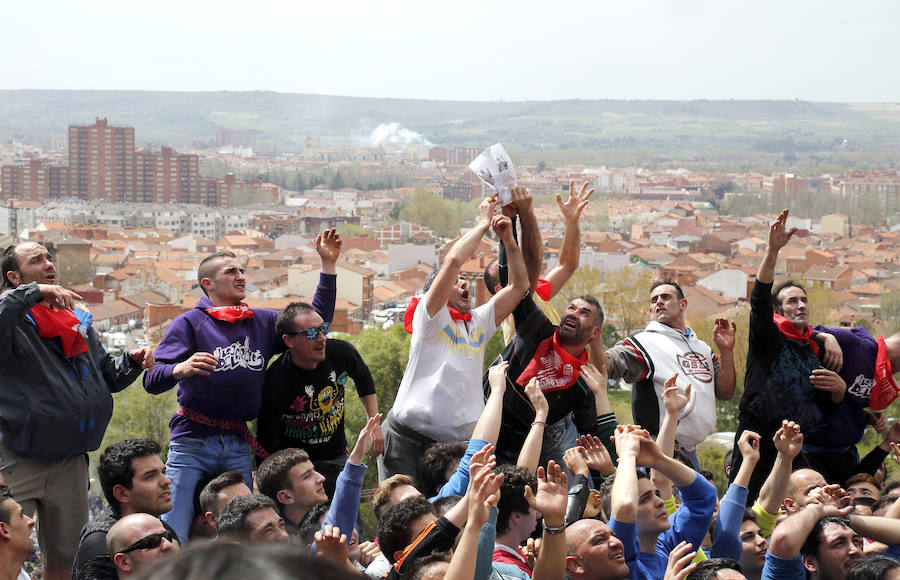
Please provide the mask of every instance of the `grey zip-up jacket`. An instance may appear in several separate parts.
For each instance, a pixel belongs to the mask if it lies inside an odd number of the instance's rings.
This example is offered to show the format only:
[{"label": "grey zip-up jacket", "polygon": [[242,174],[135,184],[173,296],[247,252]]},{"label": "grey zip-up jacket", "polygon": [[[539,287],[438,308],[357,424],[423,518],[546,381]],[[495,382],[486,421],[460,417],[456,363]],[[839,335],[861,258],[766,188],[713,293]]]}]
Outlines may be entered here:
[{"label": "grey zip-up jacket", "polygon": [[61,459],[98,449],[112,415],[113,403],[111,393],[123,390],[138,378],[142,369],[126,353],[114,359],[103,347],[95,330],[89,327],[81,329],[90,350],[69,359],[63,354],[58,339],[41,339],[28,311],[44,299],[36,283],[28,283],[4,292],[0,297],[0,434],[6,447],[25,456],[46,459]]}]

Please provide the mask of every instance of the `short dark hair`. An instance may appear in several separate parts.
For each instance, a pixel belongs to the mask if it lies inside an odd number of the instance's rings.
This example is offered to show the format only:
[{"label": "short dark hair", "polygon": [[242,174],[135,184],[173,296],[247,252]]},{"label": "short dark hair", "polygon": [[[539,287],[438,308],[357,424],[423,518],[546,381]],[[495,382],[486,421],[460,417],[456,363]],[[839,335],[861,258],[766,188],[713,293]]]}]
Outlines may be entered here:
[{"label": "short dark hair", "polygon": [[410,497],[391,507],[383,513],[377,528],[377,536],[382,552],[391,563],[395,562],[395,552],[404,550],[413,540],[409,527],[412,522],[428,514],[436,515],[433,504],[423,497]]},{"label": "short dark hair", "polygon": [[461,495],[449,495],[440,498],[434,501],[433,504],[438,515],[443,516],[463,499]]},{"label": "short dark hair", "polygon": [[504,475],[504,479],[500,489],[500,499],[497,505],[498,513],[496,528],[498,536],[509,530],[509,519],[513,513],[528,514],[530,506],[525,498],[524,491],[526,486],[531,487],[533,491],[537,491],[537,479],[533,473],[529,472],[526,468],[514,466],[509,464],[498,465],[494,472]]},{"label": "short dark hair", "polygon": [[259,465],[257,472],[257,485],[259,492],[278,503],[277,494],[282,489],[291,489],[289,473],[294,466],[310,460],[306,451],[296,448],[287,448],[272,454]]},{"label": "short dark hair", "polygon": [[[317,503],[311,507],[301,520],[299,526],[299,535],[305,546],[313,543],[314,539],[315,533],[321,530],[322,526],[320,521],[322,517],[326,515],[330,507],[330,502],[324,501]],[[352,533],[352,529],[349,533],[342,530],[342,533],[346,533],[349,538]]]},{"label": "short dark hair", "polygon": [[674,279],[670,278],[664,278],[654,282],[651,286],[650,291],[651,294],[657,287],[665,285],[670,285],[674,287],[676,291],[679,301],[685,298],[684,294],[681,287]]},{"label": "short dark hair", "polygon": [[573,299],[573,301],[577,299],[588,303],[595,308],[596,312],[593,326],[596,328],[602,328],[605,317],[602,307],[598,299],[591,295],[584,294]]},{"label": "short dark hair", "polygon": [[792,280],[787,280],[774,287],[772,291],[772,303],[775,311],[780,314],[783,314],[783,310],[781,302],[778,297],[781,291],[787,288],[794,287],[800,288],[804,293],[805,295],[808,294],[804,286],[797,282]]},{"label": "short dark hair", "polygon": [[436,552],[425,556],[417,558],[404,566],[402,577],[405,580],[421,580],[429,569],[436,564],[443,563],[448,563],[450,560],[450,554],[447,552]]},{"label": "short dark hair", "polygon": [[344,580],[355,577],[343,568],[325,558],[316,558],[297,550],[296,546],[277,544],[240,545],[227,542],[195,542],[178,553],[154,563],[138,576],[144,580],[194,580],[203,579],[230,580],[245,580],[249,577],[260,577],[260,571],[264,570],[266,580]]},{"label": "short dark hair", "polygon": [[199,263],[197,277],[198,283],[205,296],[208,296],[208,293],[201,283],[204,278],[212,278],[215,276],[217,267],[218,266],[217,262],[224,258],[237,258],[236,254],[230,251],[224,250],[213,253],[205,258]]},{"label": "short dark hair", "polygon": [[440,264],[430,273],[429,273],[424,282],[423,287],[423,293],[427,293],[432,285],[440,270]]},{"label": "short dark hair", "polygon": [[275,327],[277,335],[286,334],[291,334],[297,331],[293,320],[298,315],[312,312],[316,312],[313,306],[304,302],[292,302],[285,307],[277,317]]},{"label": "short dark hair", "polygon": [[496,285],[500,284],[499,269],[499,260],[495,257],[486,267],[483,273],[483,280],[488,290],[492,294],[494,294]]},{"label": "short dark hair", "polygon": [[888,508],[896,502],[900,497],[896,495],[892,495],[884,494],[871,505],[872,511],[874,516],[877,511]]},{"label": "short dark hair", "polygon": [[101,454],[98,465],[98,475],[104,495],[111,508],[117,513],[121,506],[120,502],[114,496],[113,489],[117,484],[131,491],[135,474],[132,463],[133,459],[161,454],[161,447],[157,442],[144,438],[138,439],[127,439],[108,446]]},{"label": "short dark hair", "polygon": [[12,514],[10,502],[15,500],[12,490],[7,485],[0,485],[0,522],[10,524]]},{"label": "short dark hair", "polygon": [[834,524],[844,528],[852,529],[850,525],[849,518],[842,516],[826,516],[816,522],[802,546],[800,551],[801,555],[807,555],[816,556],[822,544],[823,536],[823,531],[828,524]]},{"label": "short dark hair", "polygon": [[447,481],[445,474],[448,467],[458,463],[465,453],[467,448],[467,443],[452,441],[448,442],[436,442],[427,448],[419,461],[419,480],[418,489],[423,490],[426,496],[436,495]]},{"label": "short dark hair", "polygon": [[861,473],[857,473],[848,478],[842,487],[847,490],[851,485],[864,482],[874,486],[880,493],[881,489],[877,481],[871,474],[862,472]]},{"label": "short dark hair", "polygon": [[245,540],[249,539],[252,529],[248,524],[249,515],[257,511],[270,508],[277,513],[278,509],[274,501],[259,493],[246,496],[236,497],[229,501],[217,521],[217,531],[220,536],[228,536]]},{"label": "short dark hair", "polygon": [[900,480],[892,480],[894,481],[887,482],[884,487],[883,495],[888,495],[892,491],[900,487]]},{"label": "short dark hair", "polygon": [[757,523],[758,519],[757,515],[755,511],[749,508],[745,508],[742,518],[741,522],[750,521]]},{"label": "short dark hair", "polygon": [[243,474],[238,470],[230,470],[212,478],[202,489],[199,498],[200,509],[202,513],[211,512],[217,519],[220,514],[218,508],[218,494],[225,488],[244,482]]},{"label": "short dark hair", "polygon": [[853,566],[847,573],[844,580],[886,580],[888,571],[895,569],[900,567],[900,562],[892,558],[884,556],[875,556],[864,559]]},{"label": "short dark hair", "polygon": [[16,251],[18,244],[12,244],[5,248],[2,255],[2,261],[0,261],[0,268],[2,268],[2,275],[3,279],[2,284],[2,288],[10,288],[14,286],[8,278],[8,272],[19,272],[19,260]]},{"label": "short dark hair", "polygon": [[720,570],[734,570],[743,574],[743,571],[739,563],[733,559],[722,557],[702,561],[687,575],[686,580],[715,580]]}]

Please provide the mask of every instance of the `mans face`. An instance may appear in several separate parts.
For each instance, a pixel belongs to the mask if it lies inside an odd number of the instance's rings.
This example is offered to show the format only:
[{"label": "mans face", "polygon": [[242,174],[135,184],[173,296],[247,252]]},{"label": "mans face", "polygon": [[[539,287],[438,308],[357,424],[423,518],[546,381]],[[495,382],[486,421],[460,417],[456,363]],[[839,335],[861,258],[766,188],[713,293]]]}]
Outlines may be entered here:
[{"label": "mans face", "polygon": [[211,278],[205,278],[201,281],[206,289],[210,299],[215,305],[237,305],[246,297],[245,290],[246,280],[244,268],[236,258],[224,257],[217,261],[215,275]]},{"label": "mans face", "polygon": [[815,555],[807,555],[803,557],[804,564],[807,570],[813,573],[813,577],[824,580],[843,579],[851,567],[862,559],[862,538],[850,528],[834,523],[827,523],[822,531],[822,541],[818,551]]},{"label": "mans face", "polygon": [[253,544],[273,542],[282,543],[289,543],[289,536],[285,530],[283,518],[273,509],[268,507],[251,512],[247,517],[247,524],[251,528],[250,541]]},{"label": "mans face", "polygon": [[781,306],[782,314],[787,319],[799,330],[805,329],[809,324],[808,299],[806,294],[803,289],[795,286],[791,286],[783,289],[778,294],[777,299]]},{"label": "mans face", "polygon": [[323,486],[325,479],[322,475],[315,471],[313,464],[309,461],[304,461],[293,466],[289,472],[289,478],[291,490],[294,500],[298,505],[310,507],[319,502],[329,500]]},{"label": "mans face", "polygon": [[796,511],[805,506],[808,500],[809,494],[813,489],[827,485],[827,483],[822,475],[815,471],[810,469],[801,469],[792,473],[790,477],[790,485],[792,492],[791,498],[794,505],[788,506],[790,511]]},{"label": "mans face", "polygon": [[861,481],[853,484],[846,490],[846,495],[853,499],[859,497],[863,497],[877,499],[881,498],[881,491],[874,485],[865,481]]},{"label": "mans face", "polygon": [[[172,542],[165,538],[161,538],[160,545],[154,548],[132,550],[127,553],[114,555],[119,566],[132,573],[136,573],[148,564],[168,554],[176,552],[180,549],[178,542]],[[161,522],[155,517],[147,517],[135,522],[127,540],[129,546],[142,539],[153,534],[164,533],[165,529]],[[121,560],[127,559],[127,563]]]},{"label": "mans face", "polygon": [[23,512],[21,505],[11,498],[6,498],[2,503],[8,504],[10,511],[9,523],[0,522],[0,528],[9,536],[10,548],[23,561],[30,557],[35,551],[35,546],[31,539],[31,534],[35,524],[34,520]]},{"label": "mans face", "polygon": [[558,329],[560,343],[566,345],[585,345],[593,338],[597,312],[595,307],[582,299],[574,299],[567,307]]},{"label": "mans face", "polygon": [[452,292],[448,300],[447,305],[463,314],[468,313],[471,309],[471,300],[468,282],[464,279],[460,278],[456,282],[453,294]]},{"label": "mans face", "polygon": [[145,513],[155,516],[161,515],[171,510],[172,506],[170,487],[171,481],[165,474],[165,466],[159,457],[155,455],[133,458],[130,462],[134,471],[131,490],[128,490],[130,500],[126,509],[130,513]]},{"label": "mans face", "polygon": [[300,368],[311,370],[316,368],[325,358],[327,337],[322,333],[318,332],[315,339],[311,340],[302,331],[321,327],[324,321],[318,313],[313,311],[295,315],[294,320],[295,335],[283,335],[284,342],[290,352],[291,360]]},{"label": "mans face", "polygon": [[750,573],[755,576],[759,576],[765,563],[765,555],[768,547],[766,539],[761,535],[759,526],[751,520],[745,520],[741,525],[739,536],[742,544],[742,550],[739,563],[746,573]]},{"label": "mans face", "polygon": [[676,288],[673,285],[666,284],[655,287],[651,292],[650,301],[650,319],[673,328],[683,329],[685,325],[684,314],[687,304],[686,299],[680,299]]},{"label": "mans face", "polygon": [[647,534],[660,533],[671,528],[664,502],[660,496],[656,486],[652,484],[650,479],[638,479],[639,499],[636,521],[638,534]]},{"label": "mans face", "polygon": [[230,500],[238,497],[242,497],[251,495],[251,490],[242,482],[222,488],[217,495],[216,499],[217,503],[217,513],[221,514]]},{"label": "mans face", "polygon": [[42,245],[32,242],[26,242],[16,247],[16,253],[18,260],[18,271],[8,272],[9,281],[15,286],[36,281],[40,284],[56,284],[56,271],[48,250]]},{"label": "mans face", "polygon": [[574,554],[566,557],[567,576],[601,580],[624,579],[630,572],[625,560],[624,546],[607,525],[597,520],[589,519],[583,519],[574,523],[566,530],[567,544],[574,548]]}]

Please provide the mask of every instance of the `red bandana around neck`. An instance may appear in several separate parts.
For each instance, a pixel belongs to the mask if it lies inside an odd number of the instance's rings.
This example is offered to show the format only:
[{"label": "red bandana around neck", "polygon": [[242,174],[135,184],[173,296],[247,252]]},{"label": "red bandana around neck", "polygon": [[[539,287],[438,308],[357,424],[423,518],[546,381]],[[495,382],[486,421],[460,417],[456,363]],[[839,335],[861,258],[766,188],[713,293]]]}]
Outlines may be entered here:
[{"label": "red bandana around neck", "polygon": [[786,317],[774,312],[773,317],[774,321],[784,336],[788,338],[800,341],[806,341],[810,344],[814,354],[819,355],[819,344],[812,339],[813,331],[811,327],[807,325],[802,334]]},{"label": "red bandana around neck", "polygon": [[252,310],[246,303],[242,302],[236,306],[231,306],[209,307],[204,310],[214,319],[231,323],[235,323],[245,319],[253,318],[254,314]]},{"label": "red bandana around neck", "polygon": [[544,392],[554,391],[571,387],[579,378],[582,366],[588,362],[588,353],[585,348],[580,357],[574,357],[562,348],[558,340],[558,329],[552,336],[546,339],[539,344],[532,359],[515,382],[524,388],[533,376],[538,378],[540,388]]},{"label": "red bandana around neck", "polygon": [[67,358],[71,358],[89,350],[86,340],[76,328],[79,323],[78,319],[72,311],[67,309],[53,308],[48,307],[41,302],[30,309],[30,314],[36,324],[39,336],[43,338],[60,338],[63,353]]},{"label": "red bandana around neck", "polygon": [[[413,330],[412,324],[413,322],[413,317],[417,306],[421,300],[420,298],[412,298],[405,312],[403,324],[407,333],[412,334]],[[452,320],[457,321],[462,321],[466,322],[471,321],[472,317],[471,313],[461,313],[457,310],[448,306],[446,307],[450,314]]]}]

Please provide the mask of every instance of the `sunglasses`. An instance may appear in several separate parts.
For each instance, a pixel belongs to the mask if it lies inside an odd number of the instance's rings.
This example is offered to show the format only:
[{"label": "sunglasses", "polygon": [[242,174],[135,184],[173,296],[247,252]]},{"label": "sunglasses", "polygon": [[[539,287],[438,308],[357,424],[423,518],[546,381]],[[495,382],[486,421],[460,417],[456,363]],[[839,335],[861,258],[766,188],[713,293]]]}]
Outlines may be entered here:
[{"label": "sunglasses", "polygon": [[315,340],[320,332],[324,337],[329,332],[330,326],[330,322],[324,322],[321,326],[303,330],[300,330],[289,334],[295,335],[299,335],[304,334],[308,340]]},{"label": "sunglasses", "polygon": [[171,543],[177,542],[177,537],[175,533],[168,530],[163,532],[151,534],[137,541],[131,545],[117,552],[123,554],[139,550],[146,550],[158,548],[161,545],[163,537]]}]

